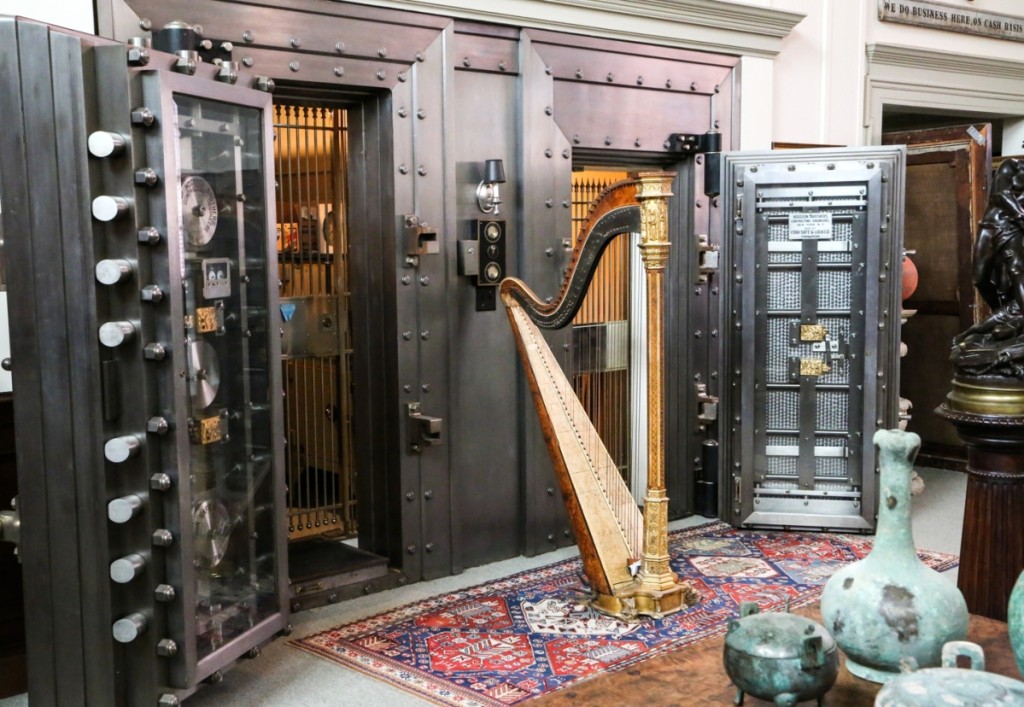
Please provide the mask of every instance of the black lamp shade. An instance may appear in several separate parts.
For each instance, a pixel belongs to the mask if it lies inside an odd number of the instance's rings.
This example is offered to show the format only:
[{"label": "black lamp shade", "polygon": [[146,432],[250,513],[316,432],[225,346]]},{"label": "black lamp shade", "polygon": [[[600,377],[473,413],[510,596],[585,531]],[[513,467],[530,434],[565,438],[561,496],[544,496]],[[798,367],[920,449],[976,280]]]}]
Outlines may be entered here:
[{"label": "black lamp shade", "polygon": [[485,163],[485,175],[483,181],[486,183],[504,183],[506,182],[502,159],[488,159]]}]

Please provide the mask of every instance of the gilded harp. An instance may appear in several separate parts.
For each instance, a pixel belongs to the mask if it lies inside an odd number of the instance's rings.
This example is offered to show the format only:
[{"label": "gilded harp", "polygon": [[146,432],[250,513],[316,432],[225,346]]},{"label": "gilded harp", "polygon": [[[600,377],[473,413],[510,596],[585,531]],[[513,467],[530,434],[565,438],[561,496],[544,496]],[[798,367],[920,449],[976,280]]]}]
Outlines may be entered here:
[{"label": "gilded harp", "polygon": [[[591,606],[604,613],[622,618],[644,615],[657,617],[677,611],[696,602],[696,593],[676,576],[669,566],[667,531],[668,499],[665,492],[664,452],[662,304],[664,270],[668,252],[667,204],[673,175],[651,171],[609,188],[592,208],[574,251],[557,299],[549,303],[540,299],[520,280],[511,277],[502,282],[501,293],[527,376],[544,435],[580,551],[584,571],[592,590]],[[579,308],[603,250],[616,236],[640,232],[640,249],[646,277],[648,365],[648,482],[642,513],[542,335],[539,328],[556,329],[569,324]]]}]

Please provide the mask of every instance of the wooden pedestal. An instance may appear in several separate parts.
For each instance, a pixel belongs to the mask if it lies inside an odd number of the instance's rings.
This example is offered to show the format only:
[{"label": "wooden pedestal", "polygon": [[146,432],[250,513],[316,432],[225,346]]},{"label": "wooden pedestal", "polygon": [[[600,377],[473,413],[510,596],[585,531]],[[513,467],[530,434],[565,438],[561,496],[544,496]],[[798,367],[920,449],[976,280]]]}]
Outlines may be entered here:
[{"label": "wooden pedestal", "polygon": [[1024,416],[983,415],[960,411],[943,405],[936,412],[954,424],[968,451],[967,471],[968,477],[958,579],[958,586],[963,594],[971,613],[1002,621],[1006,621],[1009,596],[1018,576],[1024,568]]}]

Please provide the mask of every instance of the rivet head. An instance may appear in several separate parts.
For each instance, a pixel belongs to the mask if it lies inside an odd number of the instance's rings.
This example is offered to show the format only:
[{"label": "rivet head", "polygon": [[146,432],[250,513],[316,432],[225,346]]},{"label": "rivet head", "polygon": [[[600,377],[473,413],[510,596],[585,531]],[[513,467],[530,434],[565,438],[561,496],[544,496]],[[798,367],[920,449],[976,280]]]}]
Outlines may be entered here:
[{"label": "rivet head", "polygon": [[418,52],[415,56],[416,61],[419,62],[424,62],[425,60],[425,56],[420,52]]},{"label": "rivet head", "polygon": [[553,207],[553,200],[551,199],[546,199],[545,201],[545,205],[548,209]]},{"label": "rivet head", "polygon": [[545,157],[550,158],[553,156],[553,151],[549,148],[545,149],[544,153]]},{"label": "rivet head", "polygon": [[376,76],[378,80],[382,81],[386,79],[386,71],[382,69],[376,72]]},{"label": "rivet head", "polygon": [[408,545],[406,549],[408,554],[412,555],[416,553],[417,549],[416,545]]},{"label": "rivet head", "polygon": [[462,65],[467,68],[471,66],[471,62],[469,58],[470,57],[464,57],[462,61]]},{"label": "rivet head", "polygon": [[606,136],[604,140],[604,144],[609,147],[612,143],[612,139],[610,136]]},{"label": "rivet head", "polygon": [[670,89],[671,87],[672,89],[672,83],[671,79],[667,79],[665,83],[665,87]]},{"label": "rivet head", "polygon": [[300,62],[296,61],[293,61],[288,63],[289,69],[293,72],[297,72],[301,69]]},{"label": "rivet head", "polygon": [[407,340],[411,340],[412,336],[412,332],[410,331],[404,331],[402,334],[403,339],[409,341]]},{"label": "rivet head", "polygon": [[507,71],[507,63],[504,61],[500,61],[498,65],[498,69],[503,72]]},{"label": "rivet head", "polygon": [[399,172],[404,175],[409,173],[409,169],[407,165],[403,164],[399,166]]},{"label": "rivet head", "polygon": [[544,110],[545,115],[549,116],[553,115],[553,107],[551,106],[546,106]]},{"label": "rivet head", "polygon": [[382,47],[377,50],[377,52],[378,56],[382,58],[386,57],[388,53],[386,47]]},{"label": "rivet head", "polygon": [[417,169],[417,174],[421,176],[426,176],[427,172],[427,170],[424,165],[420,165]]},{"label": "rivet head", "polygon": [[412,391],[412,386],[407,384],[403,386],[403,390],[407,393],[411,393]]},{"label": "rivet head", "polygon": [[346,51],[346,47],[345,42],[339,41],[334,45],[335,50],[338,54],[342,54]]},{"label": "rivet head", "polygon": [[569,159],[571,155],[571,152],[568,148],[563,150],[561,154],[564,159]]},{"label": "rivet head", "polygon": [[343,67],[341,66],[336,66],[334,69],[334,74],[338,77],[343,77],[345,72]]},{"label": "rivet head", "polygon": [[636,138],[634,141],[634,146],[638,148],[641,147],[641,142],[640,138]]},{"label": "rivet head", "polygon": [[242,37],[243,41],[247,43],[254,43],[254,35],[252,31],[247,30],[243,32]]},{"label": "rivet head", "polygon": [[301,46],[301,42],[298,38],[294,37],[292,37],[289,41],[290,45],[294,48],[298,48]]},{"label": "rivet head", "polygon": [[403,106],[398,109],[397,113],[399,117],[403,118],[407,117],[408,113],[407,109]]},{"label": "rivet head", "polygon": [[250,68],[254,66],[254,58],[251,56],[246,56],[242,58],[242,63],[245,67]]},{"label": "rivet head", "polygon": [[420,284],[423,286],[428,286],[430,283],[430,277],[428,276],[422,276],[420,279]]},{"label": "rivet head", "polygon": [[581,144],[581,137],[579,134],[575,134],[574,136],[573,134],[572,140],[573,144],[577,145]]},{"label": "rivet head", "polygon": [[421,109],[419,109],[416,114],[418,119],[422,120],[426,118],[426,114],[425,110]]},{"label": "rivet head", "polygon": [[614,81],[614,77],[612,73],[610,72],[609,72],[606,77],[606,81],[608,82],[612,82]]},{"label": "rivet head", "polygon": [[407,74],[408,73],[402,72],[397,75],[398,81],[403,83],[407,81]]},{"label": "rivet head", "polygon": [[403,275],[401,278],[401,281],[403,285],[409,285],[411,282],[411,277],[407,275]]},{"label": "rivet head", "polygon": [[698,87],[697,83],[695,82],[691,82],[690,86],[690,90],[692,91],[696,91]]},{"label": "rivet head", "polygon": [[637,85],[643,85],[644,81],[644,79],[642,75],[641,75],[637,77],[636,82]]},{"label": "rivet head", "polygon": [[428,340],[430,337],[430,333],[428,330],[424,330],[426,331],[421,332],[420,336],[422,340]]},{"label": "rivet head", "polygon": [[[578,80],[583,78],[583,74],[582,69],[577,69],[575,72],[575,76]],[[549,72],[550,74],[550,70],[549,68]]]}]

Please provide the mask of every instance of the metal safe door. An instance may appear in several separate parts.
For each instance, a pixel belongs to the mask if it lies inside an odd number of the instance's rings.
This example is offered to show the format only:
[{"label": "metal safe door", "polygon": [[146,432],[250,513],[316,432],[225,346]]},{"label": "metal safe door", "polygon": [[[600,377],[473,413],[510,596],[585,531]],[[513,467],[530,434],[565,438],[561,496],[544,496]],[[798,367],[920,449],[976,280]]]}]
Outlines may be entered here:
[{"label": "metal safe door", "polygon": [[732,282],[726,293],[731,338],[726,342],[724,368],[732,378],[723,412],[729,427],[725,458],[726,497],[721,500],[724,514],[734,525],[830,528],[867,531],[874,527],[877,500],[873,432],[897,422],[904,148],[869,148],[839,151],[819,150],[724,155],[723,165],[724,259]]},{"label": "metal safe door", "polygon": [[230,65],[197,61],[192,50],[171,54],[68,33],[29,21],[0,18],[0,99],[6,122],[0,138],[0,188],[9,292],[19,484],[18,508],[24,520],[19,550],[32,590],[24,595],[31,704],[174,705],[287,627],[289,617],[284,529],[283,424],[276,252],[271,243],[275,218],[269,94],[248,87],[261,82]]}]

